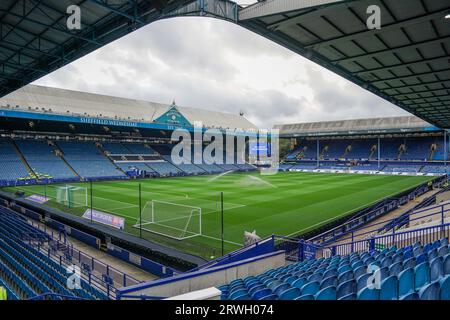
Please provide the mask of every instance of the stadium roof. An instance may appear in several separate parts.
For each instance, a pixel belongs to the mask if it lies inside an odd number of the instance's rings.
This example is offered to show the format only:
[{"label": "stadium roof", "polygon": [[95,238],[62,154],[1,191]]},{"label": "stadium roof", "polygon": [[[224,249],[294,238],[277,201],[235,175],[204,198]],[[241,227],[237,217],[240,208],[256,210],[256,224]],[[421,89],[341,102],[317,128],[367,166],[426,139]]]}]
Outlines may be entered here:
[{"label": "stadium roof", "polygon": [[[1,98],[0,99],[0,107],[8,106],[13,109],[18,110],[25,110],[47,114],[71,115],[94,118],[105,118],[138,122],[155,122],[170,109],[171,104],[166,104],[122,98],[104,95],[69,90],[33,85],[28,85],[20,89]],[[175,106],[178,110],[192,125],[196,122],[201,122],[205,127],[226,128],[233,129],[238,128],[246,130],[251,129],[258,129],[255,125],[242,116],[228,113],[211,111],[197,108]]]},{"label": "stadium roof", "polygon": [[[132,31],[156,20],[173,16],[190,15],[211,16],[234,22],[292,50],[425,120],[442,128],[450,129],[450,19],[444,19],[450,12],[450,0],[296,0],[264,0],[244,8],[229,0],[158,0],[152,1],[57,0],[1,0],[0,5],[0,97],[35,80]],[[65,27],[67,6],[75,3],[79,5],[83,14],[81,30],[70,31]],[[367,7],[376,4],[381,10],[381,29],[369,30],[366,25]]]},{"label": "stadium roof", "polygon": [[[33,81],[137,29],[160,18],[171,11],[194,0],[115,0],[111,1],[95,0],[0,0],[0,97]],[[67,10],[70,5],[78,5],[81,13],[81,30],[68,30],[66,22],[68,17]]]},{"label": "stadium roof", "polygon": [[[445,18],[450,12],[450,0],[359,0],[351,1],[329,0],[266,0],[241,9],[238,23],[294,51],[427,121],[442,128],[450,128],[450,19]],[[366,24],[368,17],[367,10],[370,5],[377,5],[381,10],[381,29],[369,30]]]},{"label": "stadium roof", "polygon": [[285,137],[306,136],[318,136],[322,135],[326,136],[339,135],[372,134],[400,133],[423,132],[430,132],[439,130],[437,127],[433,126],[419,118],[414,116],[401,116],[399,117],[373,118],[361,119],[315,122],[306,123],[284,124],[277,125],[274,127],[280,130],[280,135]]}]

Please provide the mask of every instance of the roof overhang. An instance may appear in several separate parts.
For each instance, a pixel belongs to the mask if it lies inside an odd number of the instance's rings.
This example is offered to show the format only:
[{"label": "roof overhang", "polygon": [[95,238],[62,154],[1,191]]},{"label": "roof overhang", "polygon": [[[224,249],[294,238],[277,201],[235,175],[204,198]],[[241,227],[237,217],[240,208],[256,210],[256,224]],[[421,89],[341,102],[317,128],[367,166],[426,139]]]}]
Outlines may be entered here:
[{"label": "roof overhang", "polygon": [[[445,18],[450,12],[450,2],[446,0],[361,0],[347,1],[325,0],[301,0],[297,1],[281,0],[267,0],[239,10],[239,24],[309,59],[421,118],[441,128],[450,128],[450,19]],[[381,10],[381,29],[369,30],[366,24],[369,15],[366,11],[370,5],[377,5]]]},{"label": "roof overhang", "polygon": [[[129,33],[163,17],[172,11],[192,2],[195,0],[136,0],[132,1],[124,0],[107,1],[103,0],[1,0],[0,5],[0,97],[17,89],[99,48]],[[67,13],[70,5],[76,5],[80,8],[81,29],[72,29],[67,27],[67,20],[72,15]]]}]

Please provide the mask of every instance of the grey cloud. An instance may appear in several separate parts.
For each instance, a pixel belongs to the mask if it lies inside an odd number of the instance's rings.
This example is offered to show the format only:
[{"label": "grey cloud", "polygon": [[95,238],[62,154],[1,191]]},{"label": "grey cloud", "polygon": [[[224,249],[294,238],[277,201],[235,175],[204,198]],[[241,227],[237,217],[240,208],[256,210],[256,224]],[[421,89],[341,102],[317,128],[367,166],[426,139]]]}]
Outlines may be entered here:
[{"label": "grey cloud", "polygon": [[[94,71],[108,76],[112,83],[100,83],[84,75],[78,61],[65,67],[38,81],[37,84],[50,85],[64,88],[165,103],[170,103],[174,98],[181,105],[234,113],[244,112],[247,117],[261,127],[269,128],[275,123],[287,123],[395,115],[406,113],[380,98],[350,83],[346,84],[343,88],[325,78],[323,72],[316,71],[312,63],[279,46],[247,30],[227,22],[201,18],[176,18],[157,22],[139,30],[85,57],[95,66],[95,61],[102,61],[101,69]],[[250,57],[255,60],[264,56],[282,57],[288,64],[294,61],[296,66],[300,59],[306,70],[305,81],[301,78],[285,79],[285,85],[292,85],[298,83],[311,88],[313,95],[311,102],[302,96],[293,97],[279,90],[268,90],[256,89],[249,84],[236,83],[234,75],[239,74],[239,65],[230,59],[228,53]],[[270,72],[265,80],[270,83]]]}]

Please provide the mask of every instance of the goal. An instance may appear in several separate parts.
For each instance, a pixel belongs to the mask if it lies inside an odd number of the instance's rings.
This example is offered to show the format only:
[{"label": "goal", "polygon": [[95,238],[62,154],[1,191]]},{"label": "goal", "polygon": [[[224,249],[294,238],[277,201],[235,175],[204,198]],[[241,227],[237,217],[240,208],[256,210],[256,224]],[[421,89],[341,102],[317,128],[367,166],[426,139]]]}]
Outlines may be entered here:
[{"label": "goal", "polygon": [[134,227],[147,231],[158,234],[178,240],[182,240],[198,236],[202,234],[202,209],[199,207],[164,201],[156,200],[151,200],[146,203],[142,210],[141,215]]},{"label": "goal", "polygon": [[68,206],[70,208],[79,207],[83,207],[88,206],[88,201],[87,188],[69,185],[63,186],[56,186],[54,190],[54,197],[58,203]]}]

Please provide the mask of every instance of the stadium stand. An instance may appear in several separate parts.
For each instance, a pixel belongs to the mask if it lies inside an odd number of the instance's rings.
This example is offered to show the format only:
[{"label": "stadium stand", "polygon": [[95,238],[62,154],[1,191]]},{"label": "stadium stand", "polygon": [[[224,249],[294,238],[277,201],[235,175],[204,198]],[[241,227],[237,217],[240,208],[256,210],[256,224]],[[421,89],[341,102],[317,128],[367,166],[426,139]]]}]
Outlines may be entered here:
[{"label": "stadium stand", "polygon": [[96,288],[87,283],[85,279],[80,279],[81,287],[68,290],[67,285],[69,276],[66,269],[60,264],[41,251],[37,250],[35,246],[44,246],[52,241],[51,237],[47,234],[40,230],[35,228],[27,223],[26,219],[18,215],[9,209],[0,205],[0,262],[0,282],[7,288],[9,299],[32,299],[42,295],[46,296],[49,295],[46,299],[86,299],[90,300],[103,299],[108,299],[107,295]]},{"label": "stadium stand", "polygon": [[25,165],[20,157],[11,140],[1,139],[0,140],[0,180],[2,184],[6,184],[8,182],[14,182],[19,179],[24,179],[28,177],[29,173]]},{"label": "stadium stand", "polygon": [[[235,280],[226,285],[219,287],[222,293],[221,298],[227,300],[372,300],[450,300],[450,259],[448,239],[446,238],[422,245],[419,241],[411,246],[400,248],[394,246],[381,250],[374,250],[370,252],[356,253],[344,256],[307,260],[275,269],[270,269],[259,275]],[[378,288],[368,280],[370,276],[380,277],[381,282]]]},{"label": "stadium stand", "polygon": [[93,142],[59,141],[55,143],[63,153],[63,157],[80,176],[84,178],[102,178],[106,179],[111,178],[123,178],[124,174],[120,171],[109,161],[102,155],[100,151]]},{"label": "stadium stand", "polygon": [[55,154],[55,148],[45,141],[39,140],[17,140],[16,144],[35,174],[40,178],[47,178],[55,180],[78,180],[78,178],[63,161],[62,159]]}]

